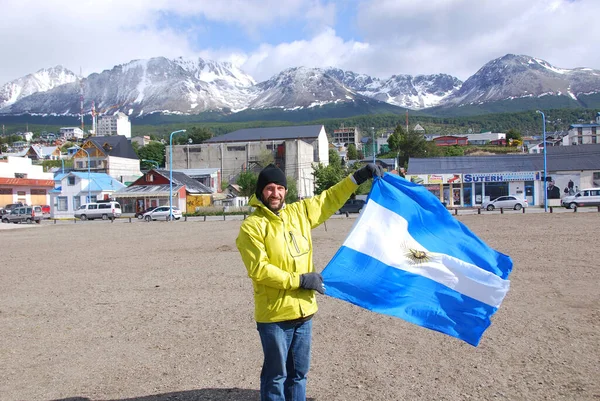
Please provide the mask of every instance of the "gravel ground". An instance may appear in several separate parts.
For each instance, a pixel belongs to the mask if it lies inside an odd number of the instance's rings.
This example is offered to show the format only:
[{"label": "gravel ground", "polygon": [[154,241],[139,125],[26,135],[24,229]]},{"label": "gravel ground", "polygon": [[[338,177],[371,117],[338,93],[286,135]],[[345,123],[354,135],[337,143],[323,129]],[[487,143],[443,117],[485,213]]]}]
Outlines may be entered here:
[{"label": "gravel ground", "polygon": [[[0,230],[2,262],[0,266],[0,400],[137,400],[142,401],[257,400],[262,353],[253,318],[252,288],[234,243],[241,221],[136,222],[132,223],[94,221],[75,224],[49,224]],[[329,297],[319,296],[320,312],[315,316],[312,365],[307,394],[314,400],[600,400],[600,309],[598,255],[600,213],[557,213],[553,214],[493,214],[457,216],[491,246],[512,256],[515,263],[510,291],[478,348],[391,317],[376,314]],[[337,218],[314,230],[315,264],[322,269],[340,246],[355,219]]]}]

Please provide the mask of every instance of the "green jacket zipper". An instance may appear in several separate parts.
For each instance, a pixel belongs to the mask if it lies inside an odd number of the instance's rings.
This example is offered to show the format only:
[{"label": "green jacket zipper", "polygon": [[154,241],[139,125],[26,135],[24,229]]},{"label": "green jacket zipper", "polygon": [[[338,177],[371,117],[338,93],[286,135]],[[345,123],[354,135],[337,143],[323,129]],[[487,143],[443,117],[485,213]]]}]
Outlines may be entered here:
[{"label": "green jacket zipper", "polygon": [[295,247],[298,254],[300,253],[300,250],[297,243],[295,238],[292,232],[293,231],[289,231],[290,236],[293,243]]}]

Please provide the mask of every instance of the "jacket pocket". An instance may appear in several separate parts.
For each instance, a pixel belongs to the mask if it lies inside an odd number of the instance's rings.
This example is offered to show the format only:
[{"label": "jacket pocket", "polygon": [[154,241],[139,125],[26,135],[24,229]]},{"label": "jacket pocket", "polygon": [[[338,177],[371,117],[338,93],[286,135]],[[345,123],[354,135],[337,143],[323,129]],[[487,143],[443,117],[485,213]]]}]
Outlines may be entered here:
[{"label": "jacket pocket", "polygon": [[307,254],[310,250],[309,241],[300,233],[291,229],[286,232],[286,240],[288,249],[292,257],[296,258]]}]

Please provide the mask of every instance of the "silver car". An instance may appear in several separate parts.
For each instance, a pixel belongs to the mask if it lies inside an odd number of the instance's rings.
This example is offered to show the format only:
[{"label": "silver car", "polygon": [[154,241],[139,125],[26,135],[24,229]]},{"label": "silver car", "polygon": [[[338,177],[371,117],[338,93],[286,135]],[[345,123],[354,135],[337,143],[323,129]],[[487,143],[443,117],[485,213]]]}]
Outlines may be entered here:
[{"label": "silver car", "polygon": [[573,196],[565,196],[562,200],[562,205],[566,208],[574,209],[575,207],[594,206],[600,206],[600,188],[587,188],[579,191]]},{"label": "silver car", "polygon": [[515,195],[509,195],[505,196],[501,196],[493,200],[487,201],[482,204],[482,208],[492,212],[495,209],[509,209],[520,210],[523,208],[528,207],[528,203],[527,199],[519,197]]},{"label": "silver car", "polygon": [[179,208],[174,206],[171,214],[169,206],[160,206],[148,212],[143,215],[143,219],[147,221],[160,220],[165,220],[169,221],[172,213],[174,220],[178,220],[182,217],[182,213]]}]

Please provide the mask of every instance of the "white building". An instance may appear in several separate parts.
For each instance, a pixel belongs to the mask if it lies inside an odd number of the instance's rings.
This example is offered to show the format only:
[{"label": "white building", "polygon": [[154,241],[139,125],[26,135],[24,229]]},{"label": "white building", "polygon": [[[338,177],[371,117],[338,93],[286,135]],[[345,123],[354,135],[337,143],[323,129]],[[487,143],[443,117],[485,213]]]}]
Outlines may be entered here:
[{"label": "white building", "polygon": [[74,212],[83,204],[111,198],[116,191],[126,186],[105,173],[95,173],[71,172],[66,174],[58,174],[54,180],[56,187],[50,193],[51,218],[74,218]]},{"label": "white building", "polygon": [[595,123],[585,124],[575,124],[571,125],[568,131],[568,134],[562,138],[562,146],[590,144],[600,144],[600,111],[597,115]]},{"label": "white building", "polygon": [[[323,125],[314,125],[310,126],[298,126],[243,129],[210,139],[202,144],[173,146],[173,169],[220,168],[223,180],[233,183],[240,173],[247,170],[259,171],[267,160],[273,160],[285,173],[290,178],[296,180],[299,197],[305,197],[314,195],[314,186],[313,165],[320,163],[328,166],[329,160],[328,139]],[[169,148],[166,153],[167,158],[166,167],[171,163],[169,159]]]},{"label": "white building", "polygon": [[54,186],[53,173],[44,173],[42,165],[33,165],[31,159],[22,157],[16,157],[8,156],[6,159],[0,160],[0,208],[8,204],[19,202],[30,205],[42,205],[49,204],[49,192]]},{"label": "white building", "polygon": [[124,136],[129,139],[131,138],[131,123],[128,116],[121,112],[118,112],[113,115],[107,116],[101,116],[98,122],[95,135],[98,136],[102,136],[119,135]]},{"label": "white building", "polygon": [[78,127],[61,127],[59,131],[61,136],[68,140],[75,139],[75,140],[79,139],[83,139],[84,132]]}]

